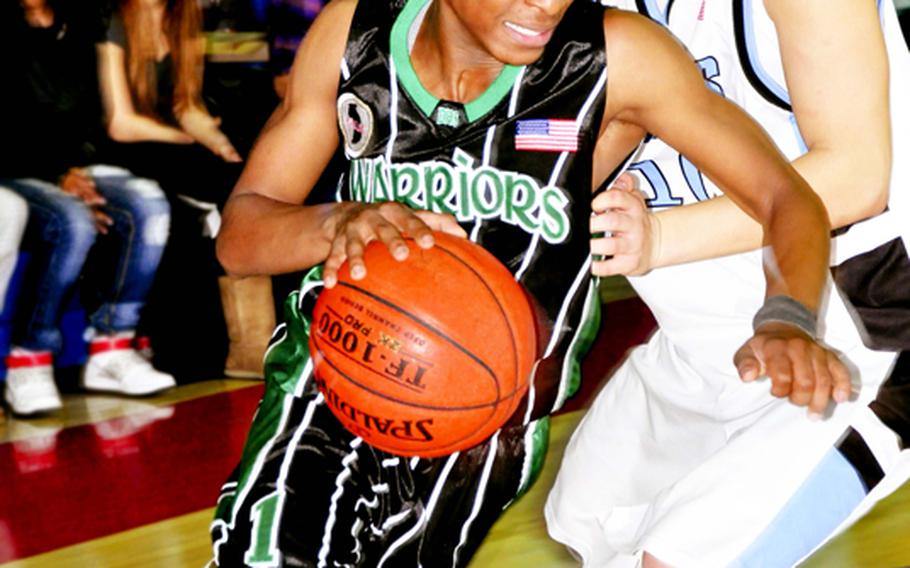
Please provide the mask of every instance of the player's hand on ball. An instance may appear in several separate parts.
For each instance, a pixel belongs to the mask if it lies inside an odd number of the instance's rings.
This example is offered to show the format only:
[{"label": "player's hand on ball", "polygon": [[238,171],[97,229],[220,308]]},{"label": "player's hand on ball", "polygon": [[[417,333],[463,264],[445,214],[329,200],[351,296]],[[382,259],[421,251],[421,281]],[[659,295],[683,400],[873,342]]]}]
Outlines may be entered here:
[{"label": "player's hand on ball", "polygon": [[413,239],[420,248],[428,249],[434,245],[433,231],[438,231],[461,237],[467,235],[452,216],[428,211],[418,211],[396,202],[378,203],[347,203],[337,220],[329,254],[324,263],[323,272],[324,285],[329,288],[336,285],[338,270],[347,259],[352,279],[357,280],[366,276],[366,267],[363,261],[364,250],[369,243],[375,240],[383,242],[396,260],[403,261],[408,257],[409,250],[405,240],[405,236]]},{"label": "player's hand on ball", "polygon": [[647,273],[652,267],[652,262],[656,257],[660,228],[658,218],[649,212],[642,194],[635,186],[634,178],[625,172],[614,182],[609,191],[601,192],[592,202],[593,213],[590,223],[590,229],[592,234],[591,251],[594,256],[592,264],[592,273],[597,276],[624,275],[639,275]]},{"label": "player's hand on ball", "polygon": [[739,349],[733,359],[742,380],[748,383],[766,375],[772,382],[771,394],[777,397],[789,399],[795,405],[808,407],[809,416],[813,419],[821,418],[831,400],[840,403],[848,400],[852,390],[849,372],[837,354],[826,348],[794,326],[775,322],[770,322],[761,326],[754,335]]}]

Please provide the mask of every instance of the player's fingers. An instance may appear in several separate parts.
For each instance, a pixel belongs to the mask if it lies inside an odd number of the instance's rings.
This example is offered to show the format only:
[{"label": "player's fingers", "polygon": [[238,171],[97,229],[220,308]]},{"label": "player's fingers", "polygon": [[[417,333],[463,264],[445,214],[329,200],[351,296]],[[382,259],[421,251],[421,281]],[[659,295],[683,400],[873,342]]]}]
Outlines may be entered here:
[{"label": "player's fingers", "polygon": [[630,257],[624,256],[616,256],[600,260],[600,256],[596,256],[591,265],[591,271],[594,276],[609,276],[630,274],[634,269],[634,262]]},{"label": "player's fingers", "polygon": [[420,248],[428,248],[432,246],[433,241],[432,230],[414,211],[397,202],[387,202],[378,206],[377,211],[381,215],[395,226],[402,235],[413,238]]},{"label": "player's fingers", "polygon": [[428,226],[435,231],[447,232],[456,236],[466,236],[467,234],[457,221],[453,215],[424,210],[413,210],[412,213],[422,220]]},{"label": "player's fingers", "polygon": [[627,172],[623,172],[614,182],[611,187],[613,188],[627,190],[632,190],[636,189],[636,181],[633,175]]},{"label": "player's fingers", "polygon": [[772,382],[771,395],[782,398],[789,396],[793,385],[793,373],[789,358],[785,354],[781,349],[773,345],[769,355],[767,353],[764,361],[766,373]]},{"label": "player's fingers", "polygon": [[[442,232],[447,234],[461,238],[467,238],[467,233],[452,215],[437,213],[429,211],[416,211],[415,215],[434,231]],[[432,242],[429,242],[430,246],[432,246]]]},{"label": "player's fingers", "polygon": [[345,250],[346,260],[348,264],[348,268],[350,275],[353,280],[359,280],[366,276],[366,267],[363,258],[363,254],[366,247],[366,242],[361,239],[347,239]]},{"label": "player's fingers", "polygon": [[603,257],[612,256],[626,252],[627,246],[624,242],[625,238],[618,236],[607,236],[599,238],[591,239],[591,253]]},{"label": "player's fingers", "polygon": [[599,194],[592,200],[592,210],[597,214],[603,213],[612,210],[633,210],[640,207],[640,201],[635,194],[628,191],[607,191]]},{"label": "player's fingers", "polygon": [[409,249],[401,232],[392,224],[380,218],[374,226],[373,229],[376,235],[379,239],[387,248],[394,258],[399,261],[405,260],[409,254]]},{"label": "player's fingers", "polygon": [[341,263],[333,260],[330,256],[324,263],[323,268],[323,284],[325,288],[333,288],[337,283],[338,278],[337,277],[338,268]]},{"label": "player's fingers", "polygon": [[433,235],[432,228],[419,216],[409,213],[402,223],[403,232],[408,236],[414,239],[415,243],[421,248],[426,249],[431,248],[435,243],[435,239]]},{"label": "player's fingers", "polygon": [[807,406],[812,399],[816,384],[810,350],[810,344],[806,338],[799,337],[787,340],[787,356],[792,373],[792,383],[789,397],[791,402],[799,406]]},{"label": "player's fingers", "polygon": [[738,350],[734,356],[734,364],[741,378],[745,382],[750,382],[756,380],[763,372],[763,366],[753,347],[751,340],[745,344]]},{"label": "player's fingers", "polygon": [[821,418],[828,406],[832,396],[833,378],[828,365],[826,351],[822,347],[818,347],[812,351],[812,365],[815,378],[815,388],[809,403],[809,417],[816,420]]},{"label": "player's fingers", "polygon": [[614,209],[606,212],[591,216],[589,224],[591,233],[599,233],[603,232],[612,233],[621,232],[625,233],[643,230],[643,224],[640,218],[637,219],[619,210]]},{"label": "player's fingers", "polygon": [[323,264],[323,283],[326,288],[333,288],[337,282],[337,273],[345,259],[346,240],[343,235],[339,235],[333,240],[329,254]]},{"label": "player's fingers", "polygon": [[376,215],[371,212],[367,212],[362,219],[366,222],[349,224],[346,228],[345,233],[344,253],[351,279],[359,280],[366,276],[366,268],[363,257],[367,245],[378,238],[377,229],[384,226],[392,228],[392,232],[397,235],[397,240],[391,239],[391,244],[385,243],[394,258],[399,259],[407,256],[408,251],[407,246],[403,241],[397,231],[387,219],[382,216]]},{"label": "player's fingers", "polygon": [[833,392],[832,397],[839,403],[845,402],[849,400],[853,394],[853,388],[850,373],[846,366],[837,354],[827,350],[826,349],[827,365],[832,377],[832,388]]}]

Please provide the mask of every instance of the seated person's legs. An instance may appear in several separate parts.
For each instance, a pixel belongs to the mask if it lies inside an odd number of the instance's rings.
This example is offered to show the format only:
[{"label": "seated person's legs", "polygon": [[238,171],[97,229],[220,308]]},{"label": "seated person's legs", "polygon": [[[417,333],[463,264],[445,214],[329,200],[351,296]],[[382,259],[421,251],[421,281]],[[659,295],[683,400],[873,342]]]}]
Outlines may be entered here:
[{"label": "seated person's legs", "polygon": [[27,200],[29,205],[29,218],[23,242],[25,248],[32,252],[32,260],[26,275],[27,283],[18,301],[19,309],[14,324],[13,341],[14,347],[9,358],[5,397],[15,413],[30,414],[59,408],[61,403],[53,378],[52,355],[62,347],[62,336],[58,326],[61,306],[81,272],[87,255],[95,240],[97,233],[90,209],[80,200],[64,193],[53,184],[33,179],[23,180],[4,180],[3,185],[11,189]]},{"label": "seated person's legs", "polygon": [[132,342],[144,303],[152,284],[167,240],[169,228],[169,205],[159,186],[151,180],[136,178],[124,170],[104,167],[91,169],[98,191],[107,201],[103,209],[113,222],[108,228],[108,234],[101,237],[88,258],[83,294],[90,310],[89,322],[95,333],[83,379],[83,386],[90,390],[111,391],[134,395],[144,395],[174,386],[174,378],[152,368],[148,361],[137,353]]}]

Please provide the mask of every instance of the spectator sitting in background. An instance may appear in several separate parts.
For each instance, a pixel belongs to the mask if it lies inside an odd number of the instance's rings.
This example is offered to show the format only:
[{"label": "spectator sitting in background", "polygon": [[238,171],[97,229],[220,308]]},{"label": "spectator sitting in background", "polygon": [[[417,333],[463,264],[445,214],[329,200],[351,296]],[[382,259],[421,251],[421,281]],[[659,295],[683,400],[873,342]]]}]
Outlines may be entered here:
[{"label": "spectator sitting in background", "polygon": [[60,398],[53,380],[52,357],[63,346],[59,323],[63,304],[82,274],[82,292],[90,313],[89,322],[95,333],[82,379],[84,388],[140,396],[174,386],[173,377],[155,370],[132,346],[134,331],[167,238],[170,210],[162,192],[153,182],[136,178],[124,170],[102,166],[85,167],[93,162],[101,124],[95,77],[94,45],[98,29],[95,12],[80,3],[48,0],[20,0],[0,19],[9,69],[0,112],[5,134],[14,141],[0,160],[0,186],[9,187],[29,202],[30,216],[23,245],[34,253],[26,277],[30,283],[19,297],[5,395],[13,411],[25,415],[60,408]]},{"label": "spectator sitting in background", "polygon": [[[210,115],[202,100],[202,74],[204,43],[201,33],[201,15],[197,0],[119,0],[103,42],[99,46],[99,74],[108,134],[113,141],[109,156],[111,160],[137,174],[157,180],[169,198],[183,196],[221,208],[241,171],[241,157],[219,127],[220,120]],[[230,343],[224,374],[236,377],[261,377],[262,358],[275,323],[271,284],[268,278],[245,279],[220,277],[219,284]]]},{"label": "spectator sitting in background", "polygon": [[168,196],[183,195],[208,203],[223,204],[240,172],[241,157],[219,127],[220,120],[209,114],[202,100],[202,71],[204,47],[200,10],[195,0],[120,0],[103,40],[99,45],[99,75],[108,135],[113,140],[109,156],[114,162],[140,175],[158,180]]}]

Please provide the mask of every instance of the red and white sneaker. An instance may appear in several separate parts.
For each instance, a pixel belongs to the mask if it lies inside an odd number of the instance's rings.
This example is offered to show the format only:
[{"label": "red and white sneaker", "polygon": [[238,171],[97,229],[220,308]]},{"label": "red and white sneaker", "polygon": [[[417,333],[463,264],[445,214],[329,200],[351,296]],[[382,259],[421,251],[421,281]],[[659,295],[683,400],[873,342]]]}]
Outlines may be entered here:
[{"label": "red and white sneaker", "polygon": [[153,357],[153,352],[151,344],[151,340],[149,336],[141,335],[143,336],[136,336],[133,340],[133,346],[139,354],[149,361],[151,361]]},{"label": "red and white sneaker", "polygon": [[6,358],[7,374],[4,392],[4,397],[14,414],[25,416],[57,410],[62,407],[60,396],[54,381],[51,353],[47,351],[41,352],[30,351],[20,348],[13,348],[12,352]]},{"label": "red and white sneaker", "polygon": [[86,390],[117,393],[136,396],[146,395],[166,390],[176,385],[174,378],[169,374],[157,370],[134,348],[132,334],[120,334],[112,336],[100,336],[91,341],[89,348],[89,357],[83,370],[82,385]]}]

